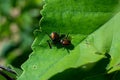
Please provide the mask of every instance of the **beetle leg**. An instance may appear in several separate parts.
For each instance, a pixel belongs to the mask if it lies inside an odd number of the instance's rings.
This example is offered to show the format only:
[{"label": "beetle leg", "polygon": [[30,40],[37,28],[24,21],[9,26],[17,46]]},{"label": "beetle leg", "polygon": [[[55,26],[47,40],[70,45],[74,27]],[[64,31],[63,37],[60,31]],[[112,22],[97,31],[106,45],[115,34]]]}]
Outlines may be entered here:
[{"label": "beetle leg", "polygon": [[49,40],[47,40],[48,46],[49,44],[50,49],[52,49],[52,47]]}]

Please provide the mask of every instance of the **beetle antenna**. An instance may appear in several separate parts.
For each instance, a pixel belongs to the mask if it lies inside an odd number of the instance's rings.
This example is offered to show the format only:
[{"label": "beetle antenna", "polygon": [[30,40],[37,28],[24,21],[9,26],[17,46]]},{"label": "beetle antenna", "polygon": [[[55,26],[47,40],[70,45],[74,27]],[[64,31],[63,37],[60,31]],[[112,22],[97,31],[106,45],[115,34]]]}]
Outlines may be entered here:
[{"label": "beetle antenna", "polygon": [[69,34],[69,32],[66,37],[67,39]]},{"label": "beetle antenna", "polygon": [[49,37],[51,39],[50,35],[46,32],[45,32]]}]

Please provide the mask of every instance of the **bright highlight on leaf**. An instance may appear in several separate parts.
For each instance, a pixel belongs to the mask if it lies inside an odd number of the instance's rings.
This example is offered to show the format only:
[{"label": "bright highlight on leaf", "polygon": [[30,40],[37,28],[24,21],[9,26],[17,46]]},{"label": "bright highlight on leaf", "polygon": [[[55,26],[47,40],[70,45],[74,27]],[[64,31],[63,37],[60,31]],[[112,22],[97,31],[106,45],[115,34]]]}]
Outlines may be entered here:
[{"label": "bright highlight on leaf", "polygon": [[[93,69],[90,74],[89,76],[93,76],[91,75],[105,73],[115,71],[120,69],[119,62],[120,64],[120,57],[119,59],[120,53],[119,55],[120,49],[120,40],[119,36],[120,32],[120,13],[118,13],[118,9],[120,9],[119,4],[119,0],[67,0],[63,0],[65,1],[59,0],[45,0],[45,5],[41,13],[43,17],[42,18],[40,24],[42,31],[35,39],[32,46],[33,52],[30,56],[28,60],[22,65],[22,67],[24,71],[22,75],[20,76],[18,80],[49,80],[47,79],[53,80],[57,80],[54,78],[59,77],[55,74],[59,73],[58,75],[64,73],[62,74],[66,75],[66,70],[72,69],[76,69],[80,68],[81,72],[80,70],[81,75],[79,76],[83,76],[85,77],[80,77],[80,79],[85,79],[88,75],[81,74]],[[67,34],[69,32],[72,39],[71,41],[74,46],[74,49],[68,51],[71,53],[68,53],[66,49],[63,47],[59,48],[55,46],[51,49],[50,50],[48,43],[47,45],[47,40],[49,39],[48,35],[43,32],[47,32],[49,33],[54,32],[54,31]],[[105,65],[98,64],[101,60],[105,60]],[[96,69],[96,65],[100,65],[99,66],[97,70],[99,71],[95,71]],[[105,66],[102,69],[101,66]],[[73,77],[76,78],[78,77]]]}]

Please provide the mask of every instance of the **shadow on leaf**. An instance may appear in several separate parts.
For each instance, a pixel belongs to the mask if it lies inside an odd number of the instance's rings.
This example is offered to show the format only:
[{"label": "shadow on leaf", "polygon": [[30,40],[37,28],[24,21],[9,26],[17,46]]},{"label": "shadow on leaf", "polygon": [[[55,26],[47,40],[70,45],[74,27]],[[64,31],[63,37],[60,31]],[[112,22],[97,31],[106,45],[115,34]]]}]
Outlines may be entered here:
[{"label": "shadow on leaf", "polygon": [[[106,66],[108,65],[110,61],[110,57],[106,57],[108,58],[104,58],[99,61],[94,63],[90,63],[77,68],[71,68],[66,70],[61,73],[59,73],[50,78],[49,80],[107,80],[107,75],[106,77],[107,73]],[[107,56],[109,55],[107,54],[106,54]]]}]

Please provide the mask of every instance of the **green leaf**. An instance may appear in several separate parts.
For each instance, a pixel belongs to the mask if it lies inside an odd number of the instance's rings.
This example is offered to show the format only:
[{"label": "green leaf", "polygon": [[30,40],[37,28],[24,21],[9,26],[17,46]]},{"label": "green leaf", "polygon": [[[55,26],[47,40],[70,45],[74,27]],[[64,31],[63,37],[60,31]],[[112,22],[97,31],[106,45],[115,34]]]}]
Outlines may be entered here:
[{"label": "green leaf", "polygon": [[111,61],[107,68],[112,68],[109,72],[109,73],[117,70],[120,70],[120,56],[119,51],[120,53],[120,46],[119,48],[120,44],[119,42],[120,40],[120,36],[119,38],[120,32],[120,22],[119,24],[120,20],[120,12],[111,20],[110,24],[112,25],[112,30],[113,28],[112,33],[112,40],[111,45],[109,51],[110,56],[111,54]]},{"label": "green leaf", "polygon": [[90,1],[86,0],[63,0],[65,1],[57,0],[44,0],[46,1],[46,5],[45,5],[43,10],[42,13],[43,17],[41,21],[41,26],[43,31],[46,31],[51,33],[53,31],[59,31],[64,33],[65,32],[69,33],[68,32],[73,34],[74,33],[84,34],[87,35],[94,31],[102,25],[108,20],[109,20],[115,11],[117,7],[118,3],[119,0],[108,0],[110,1],[104,0],[94,0]]},{"label": "green leaf", "polygon": [[[95,64],[102,59],[106,58],[105,53],[107,53],[111,55],[111,57],[114,57],[111,52],[112,50],[116,50],[120,47],[112,49],[113,45],[112,44],[113,42],[117,44],[113,37],[114,36],[118,37],[118,33],[120,33],[119,23],[120,19],[120,13],[119,13],[114,17],[110,20],[109,19],[117,12],[119,8],[118,6],[119,0],[91,0],[93,1],[85,0],[63,0],[65,1],[57,0],[44,0],[47,2],[46,3],[43,10],[42,11],[42,19],[40,23],[43,32],[39,34],[36,37],[34,41],[32,46],[33,52],[30,56],[28,60],[22,65],[22,69],[24,70],[23,74],[20,76],[18,80],[46,80],[58,73],[62,72],[67,69],[74,68],[78,68],[81,66],[83,70],[89,70],[94,67]],[[68,48],[55,46],[54,45],[52,49],[50,49],[46,41],[49,39],[48,34],[47,36],[44,32],[50,33],[54,31],[66,34],[70,32],[70,36],[72,39],[73,48]],[[114,62],[120,62],[120,60],[111,59],[110,65],[112,65],[106,70],[110,69]],[[114,53],[118,56],[118,52]],[[105,64],[107,65],[109,62]],[[115,39],[118,40],[119,42],[119,39]],[[84,75],[83,73],[81,76]],[[118,20],[117,21],[117,22],[114,21]],[[117,32],[114,31],[117,30]],[[102,71],[105,72],[105,70]],[[112,70],[115,68],[111,69]]]}]

